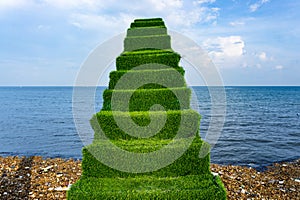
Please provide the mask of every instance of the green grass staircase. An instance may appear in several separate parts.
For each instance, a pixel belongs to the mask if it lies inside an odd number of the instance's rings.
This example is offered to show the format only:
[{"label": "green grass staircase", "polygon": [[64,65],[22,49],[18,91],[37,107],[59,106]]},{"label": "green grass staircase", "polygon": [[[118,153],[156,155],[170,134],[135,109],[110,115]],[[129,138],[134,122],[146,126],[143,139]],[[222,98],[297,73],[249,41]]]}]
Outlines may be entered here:
[{"label": "green grass staircase", "polygon": [[[226,192],[220,178],[211,174],[209,154],[202,158],[198,157],[201,147],[208,144],[202,141],[199,135],[200,114],[190,108],[191,90],[187,87],[184,77],[184,69],[179,66],[180,55],[171,49],[170,36],[161,17],[151,19],[135,19],[127,31],[127,36],[124,41],[124,51],[116,60],[116,66],[117,70],[110,73],[110,80],[108,88],[103,93],[103,108],[91,118],[91,124],[95,132],[93,143],[83,148],[82,172],[82,178],[75,183],[67,193],[68,199],[219,199],[226,199]],[[131,155],[143,155],[133,161]],[[120,149],[130,154],[120,154]],[[137,124],[141,129],[133,127]],[[157,104],[162,106],[152,107]],[[102,163],[103,158],[107,163]],[[159,127],[163,121],[163,127]],[[171,158],[170,163],[167,158]]]}]

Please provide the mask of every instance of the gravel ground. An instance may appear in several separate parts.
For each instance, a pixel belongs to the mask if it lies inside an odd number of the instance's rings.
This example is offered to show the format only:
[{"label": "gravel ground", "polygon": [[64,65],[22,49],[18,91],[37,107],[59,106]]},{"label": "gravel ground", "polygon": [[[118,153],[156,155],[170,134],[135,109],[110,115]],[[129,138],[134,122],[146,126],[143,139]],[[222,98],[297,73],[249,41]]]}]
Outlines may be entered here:
[{"label": "gravel ground", "polygon": [[[0,199],[10,200],[11,199],[66,199],[66,192],[70,186],[80,178],[81,172],[81,161],[67,160],[58,158],[52,159],[44,159],[36,156],[34,157],[0,157]],[[275,164],[271,166],[264,172],[259,172],[252,168],[237,166],[225,166],[213,164],[211,166],[212,172],[220,176],[227,190],[228,199],[275,199],[282,200],[287,199],[300,200],[300,159],[295,162]]]}]

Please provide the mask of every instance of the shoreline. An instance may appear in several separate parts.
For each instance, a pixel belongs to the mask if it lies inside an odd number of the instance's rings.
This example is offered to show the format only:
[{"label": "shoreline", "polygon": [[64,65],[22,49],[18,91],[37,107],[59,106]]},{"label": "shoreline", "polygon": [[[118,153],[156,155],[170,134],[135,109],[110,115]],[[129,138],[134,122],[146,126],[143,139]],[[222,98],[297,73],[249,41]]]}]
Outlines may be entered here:
[{"label": "shoreline", "polygon": [[[25,157],[9,156],[7,157],[0,157],[0,199],[66,199],[66,192],[72,183],[73,184],[81,177],[81,160],[58,158],[43,158],[40,156]],[[227,195],[228,199],[300,199],[300,158],[291,162],[280,162],[266,167],[266,170],[260,171],[250,167],[242,166],[211,164],[211,171],[216,175],[220,176],[224,184],[227,191]]]},{"label": "shoreline", "polygon": [[[215,164],[221,166],[237,166],[249,168],[252,168],[259,172],[263,172],[267,170],[268,168],[273,166],[274,164],[289,163],[296,162],[294,161],[300,160],[300,157],[295,157],[291,158],[282,160],[278,160],[268,164],[257,164],[253,163],[249,164],[231,163],[215,163],[211,161],[211,164]],[[9,154],[7,155],[0,155],[0,158],[4,158],[17,157],[21,158],[26,157],[40,157],[44,160],[51,159],[56,159],[58,158],[64,160],[70,160],[82,162],[82,157],[78,158],[79,157],[68,157],[60,156],[54,157],[35,155],[36,154],[30,155],[13,155]]]}]

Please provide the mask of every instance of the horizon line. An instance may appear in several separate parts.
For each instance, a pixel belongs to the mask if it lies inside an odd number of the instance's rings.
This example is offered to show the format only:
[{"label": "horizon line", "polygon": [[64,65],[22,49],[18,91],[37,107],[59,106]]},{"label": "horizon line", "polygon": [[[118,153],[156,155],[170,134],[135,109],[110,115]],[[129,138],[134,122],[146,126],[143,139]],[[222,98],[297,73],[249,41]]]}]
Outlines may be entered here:
[{"label": "horizon line", "polygon": [[[189,85],[187,86],[196,87],[223,87],[221,86],[228,87],[300,87],[300,85],[214,85],[210,86],[204,85]],[[84,85],[79,86],[69,85],[0,85],[0,87],[108,87],[108,85],[90,85],[82,86]]]}]

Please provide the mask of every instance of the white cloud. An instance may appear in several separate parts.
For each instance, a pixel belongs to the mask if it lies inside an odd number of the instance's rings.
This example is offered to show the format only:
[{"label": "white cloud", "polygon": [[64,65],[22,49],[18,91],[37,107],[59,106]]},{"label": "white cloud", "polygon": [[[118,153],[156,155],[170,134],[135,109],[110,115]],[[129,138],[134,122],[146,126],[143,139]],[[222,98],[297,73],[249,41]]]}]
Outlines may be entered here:
[{"label": "white cloud", "polygon": [[0,10],[11,9],[25,6],[32,3],[30,2],[32,1],[28,0],[29,1],[24,0],[1,0],[0,3]]},{"label": "white cloud", "polygon": [[280,70],[284,69],[284,66],[280,65],[278,65],[274,67],[276,68],[274,69]]},{"label": "white cloud", "polygon": [[105,6],[108,2],[112,3],[116,1],[112,0],[108,1],[100,0],[44,0],[40,2],[42,3],[40,4],[44,4],[61,9],[67,10],[71,9],[82,10],[93,10],[101,8]]},{"label": "white cloud", "polygon": [[77,12],[84,11],[94,11],[99,14],[104,12],[104,9],[108,9],[111,13],[109,14],[122,12],[127,11],[126,13],[132,13],[136,12],[143,13],[147,13],[150,11],[153,13],[159,12],[163,13],[164,12],[168,12],[173,9],[178,9],[182,8],[183,4],[183,0],[163,0],[159,1],[153,0],[133,0],[129,2],[123,2],[115,0],[44,0],[40,2],[42,2],[47,5],[48,5],[62,9],[69,10],[73,10]]},{"label": "white cloud", "polygon": [[253,55],[257,57],[260,61],[264,62],[269,61],[270,62],[274,61],[274,57],[269,55],[265,52],[262,52],[258,53],[254,53]]},{"label": "white cloud", "polygon": [[101,29],[115,27],[116,19],[112,18],[108,18],[105,16],[96,15],[92,14],[80,14],[79,13],[71,15],[70,23],[75,26],[79,28],[86,29],[99,29],[101,26]]},{"label": "white cloud", "polygon": [[27,2],[24,0],[3,0],[1,1],[0,2],[0,7],[14,7],[22,5]]},{"label": "white cloud", "polygon": [[249,9],[251,12],[255,12],[256,11],[266,3],[270,2],[270,0],[259,0],[259,1],[255,3],[250,5],[249,8]]},{"label": "white cloud", "polygon": [[195,0],[197,1],[193,1],[193,3],[194,5],[199,4],[212,3],[213,3],[217,0]]},{"label": "white cloud", "polygon": [[98,30],[102,32],[102,33],[107,32],[114,34],[124,31],[128,26],[134,17],[126,14],[121,14],[118,16],[114,17],[107,15],[86,14],[77,13],[70,16],[70,20],[69,21],[72,25],[81,29],[96,30]]},{"label": "white cloud", "polygon": [[256,20],[256,18],[252,17],[244,17],[237,19],[233,21],[229,22],[229,25],[234,27],[243,26],[247,25],[248,24]]},{"label": "white cloud", "polygon": [[240,26],[245,25],[245,22],[241,21],[235,21],[228,23],[232,26]]},{"label": "white cloud", "polygon": [[214,57],[238,57],[243,55],[244,54],[244,50],[245,44],[241,37],[242,36],[230,36],[228,37],[220,37],[206,40],[203,45],[204,45],[204,48],[208,50],[210,55],[212,55]]},{"label": "white cloud", "polygon": [[[71,12],[69,22],[74,26],[85,29],[94,29],[98,28],[102,25],[105,27],[120,27],[124,29],[124,25],[128,26],[132,20],[136,18],[159,17],[164,18],[167,25],[171,30],[178,27],[183,28],[188,28],[198,23],[213,23],[217,18],[219,14],[219,8],[204,6],[202,3],[196,6],[190,4],[192,2],[184,2],[181,0],[164,0],[160,1],[152,0],[132,0],[130,4],[126,3],[118,3],[108,5],[107,2],[104,7],[109,7],[110,10],[114,10],[114,15],[105,12],[105,9],[100,8],[97,4],[92,2],[99,2],[95,0],[86,0],[88,7],[98,7],[98,12],[82,12],[76,8],[84,5],[81,1],[77,0],[70,2],[61,3],[59,7],[73,7],[73,11]],[[206,3],[213,3],[215,0],[207,0]]]},{"label": "white cloud", "polygon": [[181,0],[163,0],[159,1],[155,0],[146,0],[145,2],[147,5],[147,3],[151,5],[151,6],[147,8],[150,9],[148,8],[153,8],[157,11],[164,11],[166,9],[170,9],[170,8],[172,9],[177,8],[177,9],[182,7],[183,5],[183,1]]},{"label": "white cloud", "polygon": [[40,24],[42,25],[38,25],[37,29],[41,31],[46,31],[50,29],[52,27],[48,25],[44,25]]},{"label": "white cloud", "polygon": [[249,8],[251,12],[255,12],[260,6],[258,3],[257,3],[250,5],[250,7]]},{"label": "white cloud", "polygon": [[95,11],[100,9],[103,8],[108,5],[112,5],[116,0],[105,1],[103,0],[0,0],[0,10],[10,10],[20,8],[29,8],[33,10],[38,9],[44,9],[48,11],[53,8],[58,12],[63,11],[65,12],[66,10],[75,11],[77,12],[81,10],[86,12]]},{"label": "white cloud", "polygon": [[180,26],[181,28],[184,27],[190,27],[198,23],[208,23],[212,22],[217,19],[218,14],[218,10],[216,9],[210,9],[203,7],[198,7],[200,8],[195,8],[191,10],[174,10],[172,11],[164,17],[168,25],[172,26],[170,27],[175,27]]},{"label": "white cloud", "polygon": [[244,57],[245,51],[245,43],[241,37],[242,36],[231,36],[227,37],[223,37],[211,38],[204,41],[202,45],[203,47],[208,53],[212,60],[218,67],[223,68],[245,67],[249,66],[247,65],[249,64],[245,63]]},{"label": "white cloud", "polygon": [[267,55],[265,52],[261,52],[258,56],[261,61],[264,61],[268,60]]},{"label": "white cloud", "polygon": [[0,8],[14,8],[25,5],[33,10],[45,10],[58,13],[56,14],[67,18],[62,20],[69,21],[69,24],[83,29],[92,29],[99,28],[102,24],[105,27],[114,27],[117,25],[124,25],[125,22],[127,27],[134,18],[160,17],[164,18],[169,28],[178,28],[176,27],[187,28],[199,23],[214,23],[219,15],[219,8],[209,6],[216,0],[199,0],[195,6],[192,2],[180,0],[163,0],[159,1],[155,0],[132,0],[128,2],[113,0],[32,0],[0,0]]},{"label": "white cloud", "polygon": [[[185,28],[190,27],[198,23],[211,23],[216,20],[219,14],[219,8],[214,7],[210,7],[208,4],[215,2],[214,0],[206,0],[207,5],[197,4],[195,6],[193,2],[178,0],[164,0],[160,1],[154,0],[141,0],[135,5],[129,5],[130,8],[132,8],[130,14],[140,17],[148,17],[158,16],[164,18],[169,28],[178,28],[176,27]],[[124,7],[128,7],[127,3]]]}]

